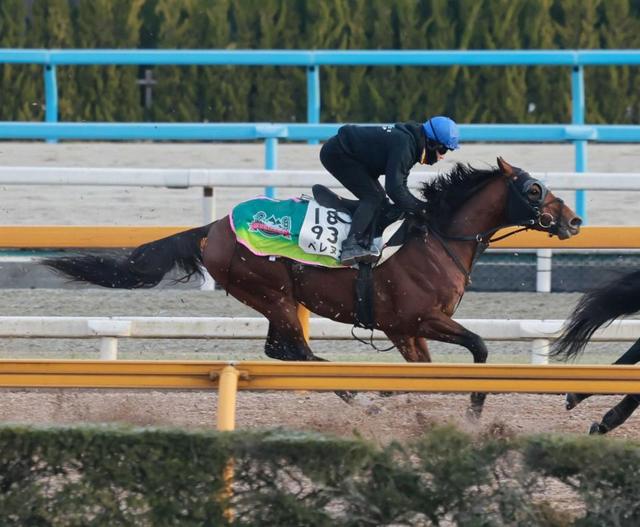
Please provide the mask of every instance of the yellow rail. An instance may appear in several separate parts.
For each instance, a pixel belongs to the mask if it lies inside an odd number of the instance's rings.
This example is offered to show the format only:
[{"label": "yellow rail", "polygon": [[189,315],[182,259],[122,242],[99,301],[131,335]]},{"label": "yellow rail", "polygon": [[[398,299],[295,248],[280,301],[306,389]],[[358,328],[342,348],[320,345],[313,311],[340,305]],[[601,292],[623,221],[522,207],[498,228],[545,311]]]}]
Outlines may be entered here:
[{"label": "yellow rail", "polygon": [[[0,226],[0,248],[122,248],[133,247],[189,229],[192,226],[54,226]],[[625,249],[640,248],[640,226],[588,226],[582,228],[580,235],[563,241],[543,233],[532,231],[521,233],[492,244],[493,248],[512,249],[534,248],[579,249]],[[506,234],[510,229],[505,229],[498,234]]]},{"label": "yellow rail", "polygon": [[235,400],[237,390],[307,390],[328,391],[333,390],[451,392],[495,392],[550,393],[581,392],[604,394],[640,393],[640,369],[634,366],[516,365],[349,363],[253,362],[195,361],[126,361],[0,360],[0,388],[62,388],[179,389],[219,390],[218,413],[218,427],[222,430],[232,430],[235,425]]},{"label": "yellow rail", "polygon": [[54,225],[30,226],[0,226],[0,248],[17,248],[34,249],[47,248],[51,249],[60,248],[123,248],[136,247],[147,242],[166,237],[181,231],[188,230],[191,226],[66,226]]},{"label": "yellow rail", "polygon": [[[574,249],[631,249],[640,248],[640,227],[636,226],[586,226],[581,228],[580,234],[567,240],[561,240],[556,237],[551,237],[546,233],[535,231],[523,232],[492,244],[491,248],[507,248],[514,249],[537,248]],[[503,229],[498,235],[505,234],[515,229]]]}]

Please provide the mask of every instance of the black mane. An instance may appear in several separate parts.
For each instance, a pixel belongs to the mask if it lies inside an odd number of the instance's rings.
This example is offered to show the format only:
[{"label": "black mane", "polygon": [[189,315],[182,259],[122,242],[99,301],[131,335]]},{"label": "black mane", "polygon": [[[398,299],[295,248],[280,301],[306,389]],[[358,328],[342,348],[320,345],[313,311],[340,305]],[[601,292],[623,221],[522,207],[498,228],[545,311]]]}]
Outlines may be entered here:
[{"label": "black mane", "polygon": [[495,177],[502,175],[498,167],[492,167],[485,169],[477,169],[468,164],[457,163],[449,173],[443,174],[430,181],[422,183],[420,190],[421,195],[427,202],[427,208],[433,223],[438,226],[445,225],[458,208],[468,200],[470,196]]}]

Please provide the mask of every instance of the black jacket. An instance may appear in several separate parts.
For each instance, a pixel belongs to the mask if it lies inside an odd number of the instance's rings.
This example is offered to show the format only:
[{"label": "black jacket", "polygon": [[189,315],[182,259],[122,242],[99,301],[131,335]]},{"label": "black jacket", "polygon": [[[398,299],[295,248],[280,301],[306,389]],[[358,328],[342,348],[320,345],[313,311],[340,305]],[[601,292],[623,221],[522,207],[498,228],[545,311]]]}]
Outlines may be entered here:
[{"label": "black jacket", "polygon": [[421,201],[411,194],[407,186],[407,179],[411,168],[419,161],[425,147],[426,140],[421,124],[413,122],[399,123],[392,126],[369,126],[347,125],[340,128],[337,135],[339,141],[345,152],[362,163],[373,177],[377,178],[381,175],[385,174],[385,190],[394,203],[407,212],[412,212],[422,207]]}]

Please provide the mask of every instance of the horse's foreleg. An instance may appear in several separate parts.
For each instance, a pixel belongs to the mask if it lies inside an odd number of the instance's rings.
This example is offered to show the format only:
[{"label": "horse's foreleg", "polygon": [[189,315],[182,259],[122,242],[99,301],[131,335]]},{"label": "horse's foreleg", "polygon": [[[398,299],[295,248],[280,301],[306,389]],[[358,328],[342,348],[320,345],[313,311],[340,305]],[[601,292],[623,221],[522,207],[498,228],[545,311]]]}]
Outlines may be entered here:
[{"label": "horse's foreleg", "polygon": [[[624,354],[613,363],[615,365],[628,365],[640,362],[640,339],[638,339]],[[565,408],[568,410],[575,408],[578,404],[592,395],[589,393],[567,393],[565,399]]]},{"label": "horse's foreleg", "polygon": [[[461,345],[469,350],[472,354],[474,363],[485,363],[487,359],[488,353],[487,347],[480,336],[470,331],[452,319],[443,314],[424,320],[420,325],[418,331],[419,336],[434,340]],[[473,392],[470,396],[470,406],[467,412],[468,417],[475,420],[479,418],[482,412],[487,393]]]},{"label": "horse's foreleg", "polygon": [[624,423],[640,404],[638,400],[640,396],[636,395],[628,395],[623,398],[621,402],[608,411],[603,417],[600,423],[593,422],[589,431],[589,435],[600,435],[605,434]]}]

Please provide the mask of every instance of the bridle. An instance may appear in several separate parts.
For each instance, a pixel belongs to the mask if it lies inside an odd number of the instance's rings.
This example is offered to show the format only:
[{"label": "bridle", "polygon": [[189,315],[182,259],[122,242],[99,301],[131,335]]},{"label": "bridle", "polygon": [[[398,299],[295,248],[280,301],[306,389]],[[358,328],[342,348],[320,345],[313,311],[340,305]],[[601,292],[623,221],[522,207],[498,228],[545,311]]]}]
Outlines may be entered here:
[{"label": "bridle", "polygon": [[[540,181],[529,176],[522,171],[522,176],[517,179],[512,178],[508,179],[509,191],[507,201],[507,223],[492,230],[492,234],[505,227],[514,226],[523,226],[523,231],[537,225],[552,235],[558,234],[560,219],[564,206],[564,201],[557,197],[547,203],[544,203],[549,191],[547,187]],[[557,218],[550,213],[542,211],[542,206],[547,207],[556,202],[561,204]],[[540,196],[535,200],[529,197],[529,191],[536,184],[540,190]],[[512,235],[521,230],[517,230],[495,239],[489,239],[489,243]]]},{"label": "bridle", "polygon": [[[506,212],[506,222],[488,230],[469,235],[456,236],[444,234],[431,226],[430,231],[442,245],[445,250],[465,277],[466,286],[471,283],[470,275],[478,258],[489,246],[493,242],[507,238],[517,233],[531,229],[536,225],[548,232],[550,236],[558,234],[562,212],[565,205],[563,199],[556,197],[547,203],[544,202],[549,192],[548,188],[540,181],[533,178],[523,171],[514,167],[517,176],[508,178],[508,188]],[[469,271],[462,263],[459,257],[446,243],[445,239],[451,241],[476,241],[476,247]],[[561,203],[557,217],[548,212],[543,212],[542,208],[550,206],[555,203]],[[519,226],[522,227],[499,237],[492,237],[496,232],[504,228]],[[529,191],[536,184],[540,189],[540,194],[538,198],[534,199],[529,198]],[[489,182],[484,182],[480,188],[476,187],[470,194],[478,191]]]}]

